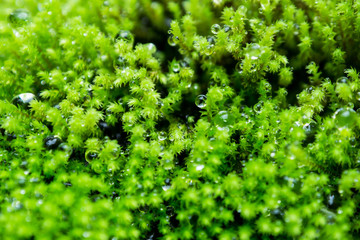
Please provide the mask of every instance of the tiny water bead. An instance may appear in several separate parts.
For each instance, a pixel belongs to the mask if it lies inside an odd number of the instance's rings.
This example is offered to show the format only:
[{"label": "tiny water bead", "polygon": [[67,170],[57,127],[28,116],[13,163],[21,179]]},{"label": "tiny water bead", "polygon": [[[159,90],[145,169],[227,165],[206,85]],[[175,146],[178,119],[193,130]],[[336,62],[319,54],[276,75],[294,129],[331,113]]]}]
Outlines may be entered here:
[{"label": "tiny water bead", "polygon": [[211,31],[213,34],[218,34],[221,29],[220,25],[218,24],[214,24],[213,26],[212,24]]},{"label": "tiny water bead", "polygon": [[342,127],[349,126],[353,125],[355,123],[357,116],[356,112],[353,109],[349,108],[340,108],[334,113],[333,117],[335,120],[338,126]]},{"label": "tiny water bead", "polygon": [[29,106],[30,102],[36,99],[35,95],[31,93],[23,93],[13,98],[12,102],[13,104],[18,106],[27,108]]},{"label": "tiny water bead", "polygon": [[55,136],[49,136],[44,139],[45,148],[46,147],[48,149],[56,149],[62,142],[62,141],[59,137]]},{"label": "tiny water bead", "polygon": [[125,30],[120,30],[116,35],[114,39],[115,42],[117,42],[121,40],[127,41],[128,42],[132,41],[133,37],[131,33],[129,31]]},{"label": "tiny water bead", "polygon": [[20,26],[25,24],[29,22],[30,20],[30,12],[25,9],[17,9],[8,16],[8,18],[9,22],[15,26]]},{"label": "tiny water bead", "polygon": [[206,103],[207,97],[204,95],[198,95],[196,98],[195,103],[197,107],[201,108],[201,109],[206,107]]},{"label": "tiny water bead", "polygon": [[85,160],[90,163],[92,161],[97,158],[98,158],[98,153],[97,151],[89,150],[87,152],[86,150],[85,156]]},{"label": "tiny water bead", "polygon": [[235,123],[235,119],[233,115],[227,111],[221,111],[215,116],[214,120],[215,124],[221,127],[224,127],[233,125]]}]

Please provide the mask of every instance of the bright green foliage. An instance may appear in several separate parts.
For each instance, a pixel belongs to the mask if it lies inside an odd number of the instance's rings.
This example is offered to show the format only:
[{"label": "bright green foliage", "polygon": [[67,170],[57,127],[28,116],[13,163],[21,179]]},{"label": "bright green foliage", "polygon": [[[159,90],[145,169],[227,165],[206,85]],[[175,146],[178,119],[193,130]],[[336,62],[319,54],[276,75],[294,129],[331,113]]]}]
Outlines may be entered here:
[{"label": "bright green foliage", "polygon": [[314,0],[251,0],[246,1],[212,0],[105,0],[1,0],[0,8],[0,239],[169,239],[357,239],[360,233],[360,144],[360,81],[358,72],[360,68],[360,1]]}]

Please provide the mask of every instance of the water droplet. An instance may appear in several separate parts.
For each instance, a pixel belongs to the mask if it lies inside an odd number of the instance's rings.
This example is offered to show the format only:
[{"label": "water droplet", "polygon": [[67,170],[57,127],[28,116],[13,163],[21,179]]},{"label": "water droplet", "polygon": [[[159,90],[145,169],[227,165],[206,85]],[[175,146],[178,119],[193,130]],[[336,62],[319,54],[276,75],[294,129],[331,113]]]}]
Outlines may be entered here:
[{"label": "water droplet", "polygon": [[225,127],[231,125],[233,125],[235,121],[235,117],[234,119],[233,115],[226,111],[221,111],[214,117],[215,124],[221,127]]},{"label": "water droplet", "polygon": [[261,103],[259,103],[253,106],[255,107],[253,107],[254,111],[258,114],[261,113],[262,109],[262,105],[264,104]]},{"label": "water droplet", "polygon": [[128,42],[132,41],[133,37],[131,33],[129,31],[125,30],[120,30],[122,31],[119,31],[116,35],[114,39],[115,42],[117,42],[121,40],[123,40],[127,42]]},{"label": "water droplet", "polygon": [[127,61],[124,57],[120,56],[116,59],[115,63],[116,67],[124,69],[127,65]]},{"label": "water droplet", "polygon": [[244,73],[243,72],[243,63],[242,62],[238,62],[235,67],[236,71],[240,74]]},{"label": "water droplet", "polygon": [[166,132],[162,131],[160,133],[159,131],[158,137],[159,141],[163,141],[166,140],[167,136],[166,137]]},{"label": "water droplet", "polygon": [[162,185],[162,189],[165,191],[169,190],[171,186],[172,185],[164,185],[163,187]]},{"label": "water droplet", "polygon": [[221,29],[221,28],[219,24],[214,24],[213,26],[212,24],[211,31],[213,34],[218,34],[218,33]]},{"label": "water droplet", "polygon": [[337,79],[336,82],[339,83],[347,83],[348,79],[347,77],[341,77]]},{"label": "water droplet", "polygon": [[230,31],[231,31],[231,27],[227,25],[224,25],[224,30],[226,33]]},{"label": "water droplet", "polygon": [[215,42],[215,38],[211,36],[207,38],[207,42],[212,45],[213,45],[217,42]]},{"label": "water droplet", "polygon": [[168,39],[168,44],[173,47],[176,46],[175,40],[173,35],[171,35]]},{"label": "water droplet", "polygon": [[30,20],[30,13],[25,9],[17,9],[8,16],[8,19],[11,24],[15,26],[20,26],[25,24],[29,22]]},{"label": "water droplet", "polygon": [[349,126],[353,124],[356,120],[357,115],[355,111],[353,109],[349,108],[340,108],[334,113],[333,117],[336,121],[337,124],[342,127],[345,126]]},{"label": "water droplet", "polygon": [[196,167],[196,171],[202,171],[204,167],[204,165],[197,165]]},{"label": "water droplet", "polygon": [[72,147],[66,143],[62,143],[59,145],[59,149],[64,152],[65,152],[68,157],[71,156],[71,155],[73,151]]},{"label": "water droplet", "polygon": [[98,157],[98,153],[97,151],[89,150],[85,153],[85,158],[87,162],[91,162],[92,161]]},{"label": "water droplet", "polygon": [[155,44],[151,43],[148,43],[147,46],[148,50],[152,53],[155,53],[156,52],[156,48]]},{"label": "water droplet", "polygon": [[174,73],[178,73],[179,72],[181,68],[179,63],[178,62],[174,62],[173,64],[172,62],[172,70]]},{"label": "water droplet", "polygon": [[56,149],[62,142],[62,141],[59,137],[55,136],[49,136],[44,139],[45,148],[46,147],[48,149]]},{"label": "water droplet", "polygon": [[35,95],[31,93],[22,93],[24,94],[20,94],[14,98],[13,97],[12,103],[15,105],[27,108],[28,107],[30,102],[34,100],[35,100]]},{"label": "water droplet", "polygon": [[200,108],[205,108],[206,106],[206,101],[207,97],[204,95],[201,95],[197,96],[197,97],[195,101],[196,106]]}]

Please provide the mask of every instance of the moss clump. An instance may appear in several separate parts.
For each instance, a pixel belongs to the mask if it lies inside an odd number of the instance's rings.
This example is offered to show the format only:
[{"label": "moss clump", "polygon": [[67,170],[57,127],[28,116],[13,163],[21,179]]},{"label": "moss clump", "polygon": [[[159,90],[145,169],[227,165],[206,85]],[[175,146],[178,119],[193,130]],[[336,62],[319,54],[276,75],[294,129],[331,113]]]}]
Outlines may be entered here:
[{"label": "moss clump", "polygon": [[360,119],[358,111],[360,104],[359,54],[360,38],[360,5],[358,1],[313,0],[299,1],[269,1],[189,0],[185,1],[115,0],[20,1],[4,0],[0,3],[0,184],[0,239],[9,239],[254,239],[356,239],[359,234],[360,188],[360,153],[359,149]]}]

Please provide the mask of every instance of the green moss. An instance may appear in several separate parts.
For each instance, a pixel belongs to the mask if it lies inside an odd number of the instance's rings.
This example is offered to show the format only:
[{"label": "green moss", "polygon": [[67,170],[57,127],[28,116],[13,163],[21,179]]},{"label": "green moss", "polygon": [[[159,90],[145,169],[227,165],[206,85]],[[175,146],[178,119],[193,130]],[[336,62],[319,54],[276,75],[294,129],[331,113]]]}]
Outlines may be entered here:
[{"label": "green moss", "polygon": [[359,78],[360,6],[358,1],[312,0],[300,1],[269,1],[189,0],[184,1],[116,0],[21,1],[3,0],[0,5],[0,239],[7,239],[242,239],[357,239],[359,234],[360,151],[358,142],[360,135],[360,82]]}]

